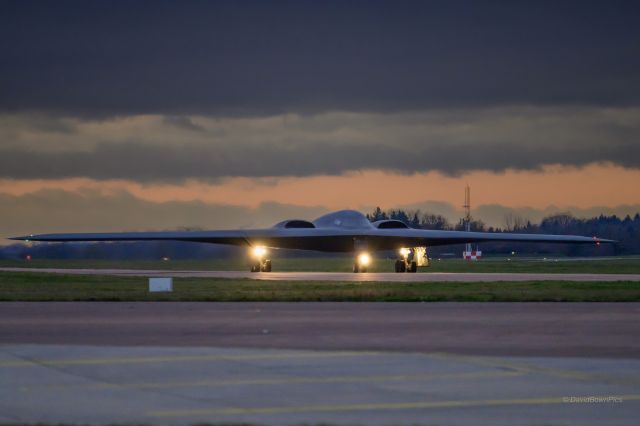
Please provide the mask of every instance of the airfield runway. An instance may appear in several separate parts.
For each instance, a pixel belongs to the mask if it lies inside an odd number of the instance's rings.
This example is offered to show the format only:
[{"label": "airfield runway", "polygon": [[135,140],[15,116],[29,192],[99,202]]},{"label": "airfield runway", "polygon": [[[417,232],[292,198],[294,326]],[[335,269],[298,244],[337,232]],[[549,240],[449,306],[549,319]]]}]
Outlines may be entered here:
[{"label": "airfield runway", "polygon": [[640,304],[630,303],[135,303],[91,302],[33,303],[0,303],[0,423],[144,424],[183,425],[198,423],[311,424],[348,424],[529,425],[534,424],[635,425],[640,407]]},{"label": "airfield runway", "polygon": [[544,281],[640,281],[640,274],[598,274],[558,273],[447,273],[443,272],[407,273],[394,273],[382,272],[364,273],[322,272],[284,272],[254,273],[242,271],[203,271],[157,270],[107,269],[71,269],[49,268],[17,268],[3,267],[0,271],[15,272],[39,272],[78,275],[140,276],[147,277],[188,277],[211,278],[250,279],[285,281],[363,281],[396,282],[449,282]]},{"label": "airfield runway", "polygon": [[[323,303],[73,302],[7,302],[0,305],[0,423],[25,423],[190,425],[197,423],[297,424],[526,425],[536,424],[635,425],[640,406],[640,303]],[[37,269],[2,268],[6,270],[68,274],[355,281],[509,281],[554,280],[587,281],[640,280],[640,275],[599,274],[335,273],[284,272],[261,273],[212,271]]]},{"label": "airfield runway", "polygon": [[148,346],[202,346],[321,350],[361,350],[459,353],[473,355],[546,356],[640,358],[640,303],[407,303],[325,302],[227,302],[217,303],[193,302],[0,302],[0,342],[16,344],[50,344]]}]

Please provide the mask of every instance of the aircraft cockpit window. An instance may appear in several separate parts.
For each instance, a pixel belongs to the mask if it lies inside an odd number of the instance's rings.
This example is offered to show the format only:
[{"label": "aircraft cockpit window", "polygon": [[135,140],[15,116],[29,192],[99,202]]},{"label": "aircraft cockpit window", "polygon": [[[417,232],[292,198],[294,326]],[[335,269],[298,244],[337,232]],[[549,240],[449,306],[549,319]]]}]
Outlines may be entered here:
[{"label": "aircraft cockpit window", "polygon": [[318,227],[326,227],[350,229],[359,228],[366,228],[371,227],[369,220],[364,215],[359,212],[353,211],[339,211],[341,212],[332,213],[321,217],[314,221],[314,224]]}]

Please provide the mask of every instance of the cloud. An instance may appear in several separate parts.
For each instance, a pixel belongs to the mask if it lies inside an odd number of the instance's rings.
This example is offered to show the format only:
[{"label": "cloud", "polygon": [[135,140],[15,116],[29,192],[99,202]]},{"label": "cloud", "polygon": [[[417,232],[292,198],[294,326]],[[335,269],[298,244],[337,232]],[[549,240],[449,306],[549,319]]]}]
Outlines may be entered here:
[{"label": "cloud", "polygon": [[436,171],[451,175],[477,170],[500,172],[509,169],[536,169],[549,164],[580,166],[596,162],[608,162],[628,168],[640,168],[640,108],[555,108],[509,107],[488,109],[445,109],[393,114],[373,114],[337,112],[312,116],[286,115],[258,118],[236,118],[140,116],[126,117],[104,121],[72,121],[74,131],[68,134],[32,132],[25,128],[28,118],[5,120],[8,124],[0,130],[0,177],[20,179],[52,179],[78,177],[101,179],[126,179],[144,182],[189,179],[212,180],[232,176],[264,177],[285,176],[336,175],[358,170],[383,170],[405,173]]},{"label": "cloud", "polygon": [[164,116],[163,119],[163,123],[175,126],[182,129],[199,132],[204,131],[203,127],[194,123],[189,117],[181,116]]},{"label": "cloud", "polygon": [[[210,229],[254,228],[268,227],[282,220],[293,218],[312,220],[329,211],[323,207],[305,207],[292,204],[264,203],[255,208],[225,204],[194,201],[154,202],[140,199],[125,191],[111,192],[89,189],[84,189],[77,191],[43,190],[21,195],[0,194],[0,244],[2,238],[33,233],[64,232],[105,232],[183,229],[187,228]],[[590,217],[602,214],[632,215],[640,211],[640,205],[624,205],[615,207],[569,208],[548,207],[544,208],[512,208],[496,204],[492,205],[481,205],[473,209],[473,216],[484,221],[489,225],[503,227],[505,215],[509,213],[537,222],[546,215],[568,211],[580,217]],[[462,209],[445,202],[427,201],[410,205],[386,206],[381,204],[382,209],[395,208],[441,214],[454,223],[463,215]],[[372,211],[374,207],[361,208],[362,213]]]},{"label": "cloud", "polygon": [[194,2],[182,4],[141,1],[135,4],[87,2],[40,2],[36,5],[13,1],[0,16],[3,65],[0,69],[0,111],[42,110],[88,117],[99,117],[144,114],[242,116],[282,114],[288,112],[304,114],[340,110],[364,112],[392,112],[446,107],[495,106],[511,104],[626,106],[640,103],[640,55],[636,54],[640,32],[637,2],[619,2],[605,9],[598,2],[567,3],[540,6],[539,2],[408,2],[368,1],[365,8],[357,2]]},{"label": "cloud", "polygon": [[195,201],[189,202],[168,202],[158,203],[143,200],[133,196],[125,191],[106,194],[98,190],[85,190],[75,192],[56,190],[44,190],[18,196],[5,194],[0,194],[0,238],[33,233],[99,231],[171,230],[189,228],[212,229],[221,229],[267,227],[287,218],[299,218],[311,220],[326,212],[323,207],[305,207],[275,203],[264,203],[255,208],[221,204],[212,204]]}]

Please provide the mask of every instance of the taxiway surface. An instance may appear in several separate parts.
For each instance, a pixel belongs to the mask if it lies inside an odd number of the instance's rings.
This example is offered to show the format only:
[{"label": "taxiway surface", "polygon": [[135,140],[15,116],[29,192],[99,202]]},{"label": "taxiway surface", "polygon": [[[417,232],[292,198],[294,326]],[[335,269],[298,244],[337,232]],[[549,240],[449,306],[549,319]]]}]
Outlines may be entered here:
[{"label": "taxiway surface", "polygon": [[640,399],[640,360],[486,357],[394,352],[262,350],[257,349],[0,345],[0,422],[16,424],[74,424],[93,425],[116,424],[190,425],[200,423],[225,424],[296,425],[302,424],[433,425],[605,425],[636,425]]},{"label": "taxiway surface", "polygon": [[494,355],[640,358],[640,329],[637,325],[640,314],[640,303],[422,303],[310,302],[73,302],[1,302],[0,307],[0,342],[16,344],[22,343],[96,345],[201,346],[321,350],[365,350],[443,352],[478,355]]},{"label": "taxiway surface", "polygon": [[250,279],[287,281],[368,281],[391,282],[485,282],[510,281],[640,281],[640,274],[610,274],[548,273],[446,273],[442,272],[408,273],[377,272],[371,273],[313,272],[283,272],[255,273],[240,271],[204,271],[158,270],[106,269],[70,269],[48,268],[11,268],[5,267],[0,270],[10,272],[38,272],[77,275],[139,276],[146,277],[176,277]]},{"label": "taxiway surface", "polygon": [[210,303],[156,302],[0,302],[0,423],[135,424],[186,425],[198,423],[305,424],[366,424],[529,425],[533,424],[636,425],[640,402],[640,329],[636,326],[640,311],[640,303]]}]

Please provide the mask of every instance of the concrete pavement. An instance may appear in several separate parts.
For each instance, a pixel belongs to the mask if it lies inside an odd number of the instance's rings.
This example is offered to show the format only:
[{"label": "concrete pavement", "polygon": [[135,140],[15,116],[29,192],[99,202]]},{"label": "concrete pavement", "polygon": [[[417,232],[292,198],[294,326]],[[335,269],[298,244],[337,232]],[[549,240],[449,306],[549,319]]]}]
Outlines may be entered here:
[{"label": "concrete pavement", "polygon": [[640,407],[640,359],[529,358],[463,356],[440,353],[415,353],[352,351],[304,351],[224,348],[116,347],[25,345],[2,345],[0,351],[0,422],[98,424],[179,424],[244,422],[271,425],[304,424],[343,424],[532,425],[536,424],[635,425]]},{"label": "concrete pavement", "polygon": [[330,302],[312,303],[247,302],[233,303],[176,302],[4,302],[0,304],[0,343],[62,344],[116,346],[194,346],[324,350],[355,350],[437,352],[477,355],[640,358],[640,303],[400,303]]},{"label": "concrete pavement", "polygon": [[635,425],[640,407],[640,303],[314,303],[48,302],[0,302],[0,423],[192,425],[198,423],[245,423],[265,425],[321,424],[415,425]]}]

